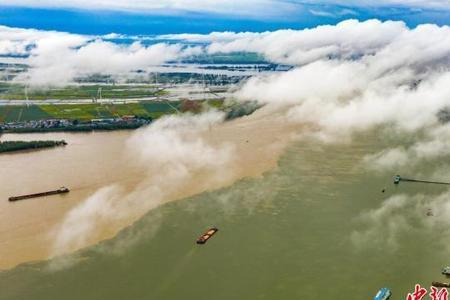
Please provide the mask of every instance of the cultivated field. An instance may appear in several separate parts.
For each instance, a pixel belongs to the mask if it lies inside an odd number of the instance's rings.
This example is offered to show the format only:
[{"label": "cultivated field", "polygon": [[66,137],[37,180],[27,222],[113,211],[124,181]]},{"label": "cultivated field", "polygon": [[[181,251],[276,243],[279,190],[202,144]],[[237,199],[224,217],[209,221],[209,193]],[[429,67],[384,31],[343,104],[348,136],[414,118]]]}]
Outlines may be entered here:
[{"label": "cultivated field", "polygon": [[25,100],[27,96],[29,100],[37,100],[56,99],[60,100],[81,99],[97,99],[101,98],[116,99],[128,99],[150,97],[161,96],[167,94],[153,85],[103,85],[99,84],[89,85],[74,85],[61,88],[27,88],[22,84],[0,82],[0,99],[9,100]]},{"label": "cultivated field", "polygon": [[[137,103],[113,104],[100,104],[96,103],[88,104],[70,104],[54,105],[48,104],[40,105],[0,106],[0,122],[21,122],[34,120],[51,119],[62,119],[79,120],[84,121],[99,118],[105,118],[120,117],[130,115],[155,119],[167,114],[175,113],[183,109],[185,105],[183,101],[141,101]],[[211,100],[207,101],[198,101],[198,105],[206,104],[219,109],[223,107],[223,101],[219,100]]]}]

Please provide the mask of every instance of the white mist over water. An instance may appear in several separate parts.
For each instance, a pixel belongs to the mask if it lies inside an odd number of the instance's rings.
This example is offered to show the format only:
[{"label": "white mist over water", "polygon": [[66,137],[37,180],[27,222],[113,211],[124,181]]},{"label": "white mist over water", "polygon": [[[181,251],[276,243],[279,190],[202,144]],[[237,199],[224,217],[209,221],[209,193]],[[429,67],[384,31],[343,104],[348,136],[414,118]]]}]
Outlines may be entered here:
[{"label": "white mist over water", "polygon": [[[450,106],[450,29],[444,26],[424,25],[411,29],[401,22],[382,22],[375,20],[363,22],[349,20],[333,26],[320,26],[314,29],[240,34],[185,35],[180,37],[188,41],[201,38],[211,43],[203,50],[210,53],[242,51],[250,51],[262,54],[270,61],[295,65],[292,70],[282,73],[252,77],[234,95],[241,100],[256,100],[282,117],[272,119],[289,127],[284,134],[312,135],[327,143],[351,143],[354,134],[363,134],[380,127],[388,128],[392,136],[414,136],[413,142],[409,146],[391,144],[388,149],[366,155],[363,161],[369,168],[399,168],[450,154],[448,125],[438,121],[437,113]],[[98,220],[114,221],[128,214],[135,214],[159,204],[161,197],[177,186],[186,184],[198,171],[209,169],[208,181],[219,181],[227,176],[227,167],[235,154],[230,146],[213,147],[200,138],[199,134],[220,123],[222,116],[212,113],[204,115],[183,117],[169,117],[156,122],[148,128],[137,132],[129,142],[128,148],[133,158],[130,162],[156,169],[157,173],[152,172],[136,186],[135,190],[125,197],[124,192],[99,192],[74,212],[74,220],[85,216],[89,219],[98,218],[88,207],[97,207],[96,203],[111,201],[115,204],[105,204],[106,217],[100,213]],[[83,229],[69,230],[77,221],[71,221],[70,213],[61,229],[56,248],[61,249],[80,246],[85,234],[89,235],[94,225]],[[396,208],[404,203],[398,198],[383,203],[379,211],[370,212],[365,218],[369,220],[383,214],[385,206]],[[394,232],[407,228],[405,224],[391,224]],[[96,224],[88,220],[86,224]],[[395,244],[393,238],[388,242]]]},{"label": "white mist over water", "polygon": [[[53,255],[61,254],[84,246],[91,240],[103,235],[102,230],[106,230],[113,224],[122,223],[145,214],[148,210],[162,204],[163,199],[183,189],[189,188],[188,185],[202,186],[227,180],[231,161],[234,153],[232,147],[224,143],[218,147],[208,144],[200,135],[212,126],[222,122],[224,114],[216,112],[209,112],[199,116],[189,115],[163,117],[149,126],[138,130],[128,139],[126,147],[126,158],[129,165],[143,169],[145,175],[138,178],[136,183],[131,190],[127,189],[119,183],[114,185],[107,186],[100,189],[69,212],[62,223],[56,231],[56,235]],[[207,172],[207,177],[196,175]]]}]

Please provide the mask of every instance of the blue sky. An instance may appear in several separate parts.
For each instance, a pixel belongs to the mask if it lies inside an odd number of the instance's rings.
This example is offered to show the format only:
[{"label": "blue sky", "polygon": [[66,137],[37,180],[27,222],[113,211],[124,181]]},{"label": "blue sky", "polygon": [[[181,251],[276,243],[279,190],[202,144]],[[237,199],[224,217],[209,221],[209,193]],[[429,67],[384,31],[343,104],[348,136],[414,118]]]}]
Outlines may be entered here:
[{"label": "blue sky", "polygon": [[[343,1],[335,0],[310,1],[290,0],[246,0],[239,1],[229,0],[182,0],[140,1],[140,7],[123,0],[91,1],[80,0],[54,1],[41,1],[37,4],[30,0],[0,0],[0,24],[15,27],[45,29],[87,34],[104,34],[112,32],[128,34],[159,34],[188,32],[197,33],[207,33],[213,31],[263,31],[284,28],[300,29],[325,24],[335,24],[345,19],[352,18],[363,20],[375,18],[382,20],[403,20],[411,27],[424,23],[434,23],[440,25],[450,24],[450,3],[446,0],[425,1],[419,0]],[[105,2],[112,5],[105,6]]]}]

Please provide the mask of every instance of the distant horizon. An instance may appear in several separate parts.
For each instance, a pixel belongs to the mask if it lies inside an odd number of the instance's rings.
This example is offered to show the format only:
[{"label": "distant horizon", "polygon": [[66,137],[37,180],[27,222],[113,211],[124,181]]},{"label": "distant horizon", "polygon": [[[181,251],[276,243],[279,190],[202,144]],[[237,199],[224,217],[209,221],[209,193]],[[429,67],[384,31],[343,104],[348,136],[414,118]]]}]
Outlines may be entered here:
[{"label": "distant horizon", "polygon": [[[400,7],[367,8],[344,6],[327,6],[327,11],[317,9],[299,10],[297,14],[290,14],[283,18],[278,16],[270,18],[199,12],[185,12],[173,14],[168,14],[141,12],[94,10],[62,8],[42,8],[36,7],[2,6],[0,0],[0,25],[11,27],[61,31],[80,34],[91,34],[98,35],[112,33],[136,35],[142,34],[150,35],[186,33],[208,33],[216,31],[251,32],[273,31],[281,29],[292,29],[296,30],[315,27],[321,25],[334,25],[344,20],[351,19],[362,21],[371,19],[399,21],[403,21],[411,28],[427,23],[439,25],[450,25],[450,11],[431,9],[416,9],[404,6]],[[333,14],[329,11],[350,11],[347,13]]]}]

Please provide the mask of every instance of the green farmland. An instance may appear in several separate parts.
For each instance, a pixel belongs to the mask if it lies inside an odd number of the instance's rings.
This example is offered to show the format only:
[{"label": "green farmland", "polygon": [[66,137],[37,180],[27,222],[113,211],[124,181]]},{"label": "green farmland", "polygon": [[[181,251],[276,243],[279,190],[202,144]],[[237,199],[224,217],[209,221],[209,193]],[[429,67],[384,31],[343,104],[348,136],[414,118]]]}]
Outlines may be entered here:
[{"label": "green farmland", "polygon": [[56,105],[4,106],[0,106],[0,122],[21,122],[34,120],[51,119],[68,119],[87,120],[99,118],[105,118],[120,117],[126,115],[133,115],[143,117],[150,117],[154,119],[166,114],[175,113],[180,105],[178,101],[168,103],[164,102],[144,101],[145,102],[122,104],[94,104]]},{"label": "green farmland", "polygon": [[[183,101],[141,101],[136,103],[116,104],[100,104],[96,103],[88,104],[62,104],[22,105],[16,105],[12,106],[8,105],[0,106],[0,123],[9,122],[22,122],[35,120],[52,119],[64,119],[86,121],[99,118],[109,118],[120,117],[130,115],[147,118],[156,119],[164,115],[176,113],[180,111],[186,111],[183,105]],[[225,108],[223,100],[206,100],[207,104],[203,101],[198,101],[199,104],[209,106],[219,110]]]},{"label": "green farmland", "polygon": [[25,100],[27,96],[31,100],[35,100],[56,99],[60,100],[64,99],[68,100],[75,99],[89,99],[100,98],[100,92],[102,98],[115,99],[127,99],[148,97],[165,95],[166,91],[157,90],[155,86],[149,85],[89,85],[69,86],[61,88],[47,88],[43,89],[35,88],[30,88],[26,89],[24,85],[12,83],[0,83],[0,99],[11,100]]}]

